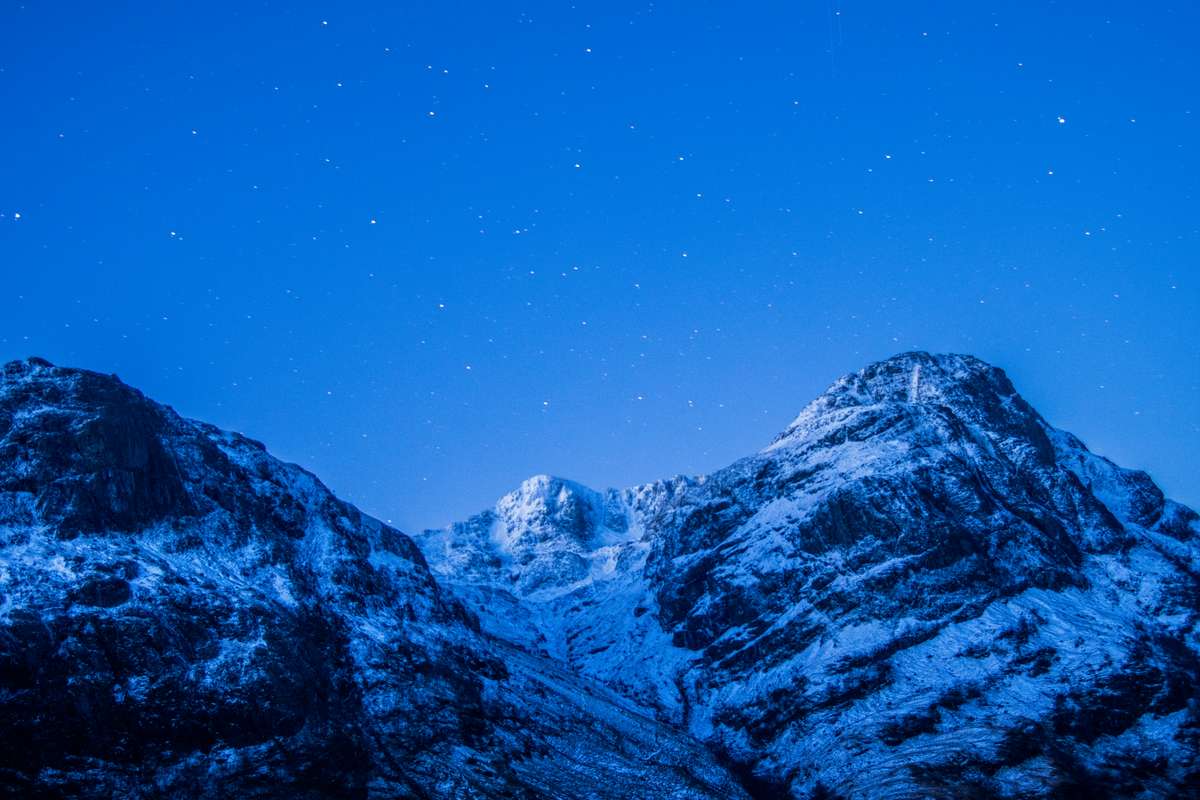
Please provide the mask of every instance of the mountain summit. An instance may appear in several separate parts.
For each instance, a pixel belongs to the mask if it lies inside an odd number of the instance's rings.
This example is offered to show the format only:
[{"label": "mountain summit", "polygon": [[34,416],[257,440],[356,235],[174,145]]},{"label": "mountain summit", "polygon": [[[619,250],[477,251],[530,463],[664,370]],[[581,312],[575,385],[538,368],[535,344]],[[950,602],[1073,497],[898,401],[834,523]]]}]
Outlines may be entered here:
[{"label": "mountain summit", "polygon": [[974,357],[965,355],[935,355],[923,352],[909,352],[872,364],[857,372],[842,377],[805,408],[771,446],[775,447],[794,439],[803,440],[810,424],[828,423],[838,418],[837,412],[887,404],[944,407],[960,419],[972,421],[987,429],[996,429],[1038,418],[1036,412],[1022,400],[1004,372]]},{"label": "mountain summit", "polygon": [[1044,421],[1001,371],[969,356],[906,353],[838,379],[765,449],[711,474],[600,492],[562,478],[536,475],[474,518],[410,538],[335,498],[313,475],[272,458],[260,443],[178,415],[112,377],[33,360],[7,364],[0,380],[0,795],[54,797],[706,798],[1183,797],[1200,783],[1200,545],[1200,517],[1164,496],[1145,473],[1120,468]]}]

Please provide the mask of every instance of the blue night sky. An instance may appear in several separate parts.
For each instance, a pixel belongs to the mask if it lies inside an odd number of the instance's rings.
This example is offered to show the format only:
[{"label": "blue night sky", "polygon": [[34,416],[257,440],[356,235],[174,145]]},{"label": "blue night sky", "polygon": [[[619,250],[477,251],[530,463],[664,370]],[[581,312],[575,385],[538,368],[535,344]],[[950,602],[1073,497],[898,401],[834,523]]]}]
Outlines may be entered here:
[{"label": "blue night sky", "polygon": [[7,296],[0,324],[0,358],[41,357],[113,373],[187,415],[245,432],[320,475],[339,495],[407,529],[444,523],[484,508],[531,473],[551,472],[603,487],[714,469],[761,447],[836,376],[905,349],[970,352],[1003,367],[1047,418],[1125,466],[1145,468],[1176,499],[1200,504],[1200,241],[1198,233],[1200,10],[1132,3],[608,3],[6,4],[0,34],[0,262]]}]

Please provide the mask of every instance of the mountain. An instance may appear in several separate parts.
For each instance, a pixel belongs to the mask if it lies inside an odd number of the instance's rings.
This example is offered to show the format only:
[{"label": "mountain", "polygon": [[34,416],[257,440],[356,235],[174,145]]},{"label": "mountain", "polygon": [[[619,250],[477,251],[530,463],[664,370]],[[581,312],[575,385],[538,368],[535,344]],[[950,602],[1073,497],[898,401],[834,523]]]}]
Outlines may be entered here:
[{"label": "mountain", "polygon": [[478,615],[484,631],[624,697],[630,706],[706,743],[756,797],[1196,797],[1200,780],[1200,556],[1198,515],[1166,498],[1145,473],[1120,468],[1048,423],[1018,394],[1004,372],[972,357],[908,352],[845,376],[814,401],[764,450],[705,477],[678,477],[630,489],[599,492],[558,477],[536,476],[471,520],[416,536],[438,580]]},{"label": "mountain", "polygon": [[336,499],[311,473],[273,458],[256,441],[181,417],[112,377],[31,360],[6,364],[0,377],[0,795],[7,797],[260,798],[629,798],[736,798],[746,796],[706,747],[597,682],[585,680],[562,664],[481,633],[477,617],[438,584],[412,539]]},{"label": "mountain", "polygon": [[1146,474],[1119,468],[1039,417],[1001,371],[971,357],[909,352],[836,381],[765,449],[708,476],[673,478],[630,489],[597,491],[564,479],[538,475],[473,519],[411,538],[335,498],[313,475],[270,456],[259,442],[181,417],[110,376],[26,359],[0,372],[0,795],[8,797],[265,798],[890,798],[1189,797],[1200,787],[1200,517],[1163,496]]}]

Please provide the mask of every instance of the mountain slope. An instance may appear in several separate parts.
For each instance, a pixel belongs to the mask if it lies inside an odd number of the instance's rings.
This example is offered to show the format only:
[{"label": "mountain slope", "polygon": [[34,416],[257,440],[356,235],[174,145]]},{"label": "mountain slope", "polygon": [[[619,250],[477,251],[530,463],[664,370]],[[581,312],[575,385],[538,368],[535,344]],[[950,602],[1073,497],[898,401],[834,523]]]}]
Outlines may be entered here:
[{"label": "mountain slope", "polygon": [[516,650],[480,634],[476,618],[438,585],[411,539],[339,501],[309,473],[274,459],[257,442],[182,418],[111,377],[32,360],[5,365],[0,381],[0,789],[4,796],[317,798],[322,797],[605,797],[740,797],[742,792],[699,744],[545,658]]},{"label": "mountain slope", "polygon": [[417,537],[437,576],[479,614],[485,629],[614,689],[635,707],[684,728],[738,766],[748,786],[763,796],[804,796],[832,788],[849,797],[1179,796],[1200,783],[1199,548],[1197,514],[1166,499],[1145,473],[1120,469],[1047,423],[1020,397],[1002,371],[970,357],[908,353],[835,381],[765,450],[702,479],[677,478],[623,491],[596,492],[568,481],[539,475],[474,519]]}]

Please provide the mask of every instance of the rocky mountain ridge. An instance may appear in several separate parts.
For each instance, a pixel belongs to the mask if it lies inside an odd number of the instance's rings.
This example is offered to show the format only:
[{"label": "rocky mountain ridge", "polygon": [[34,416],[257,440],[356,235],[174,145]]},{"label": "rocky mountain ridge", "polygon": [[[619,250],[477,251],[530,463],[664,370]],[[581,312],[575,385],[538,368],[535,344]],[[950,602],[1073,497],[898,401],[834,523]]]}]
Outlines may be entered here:
[{"label": "rocky mountain ridge", "polygon": [[837,380],[762,451],[704,477],[677,477],[628,489],[596,491],[565,479],[537,475],[472,519],[410,538],[337,499],[310,473],[274,459],[255,441],[180,417],[109,376],[29,360],[5,365],[0,381],[0,795],[16,797],[415,797],[635,798],[1187,797],[1200,782],[1200,553],[1197,514],[1166,499],[1146,474],[1119,468],[1039,417],[1000,370],[971,357],[908,352]]}]

